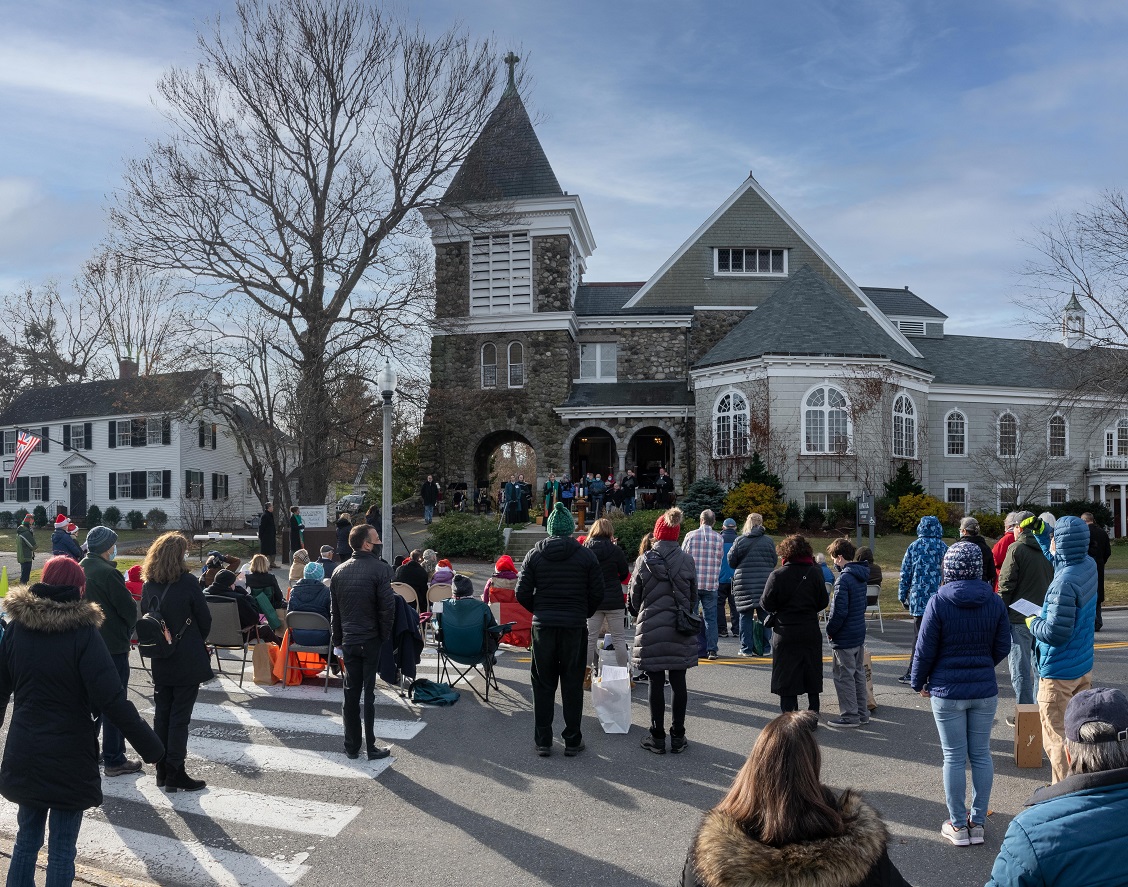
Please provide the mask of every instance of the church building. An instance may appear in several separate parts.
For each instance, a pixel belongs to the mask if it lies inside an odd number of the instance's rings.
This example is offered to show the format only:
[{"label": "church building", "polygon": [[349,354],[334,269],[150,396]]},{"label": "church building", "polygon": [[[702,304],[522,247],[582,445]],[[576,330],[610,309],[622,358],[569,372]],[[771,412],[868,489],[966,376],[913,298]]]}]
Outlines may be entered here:
[{"label": "church building", "polygon": [[756,451],[784,482],[784,498],[823,507],[868,490],[880,495],[883,483],[905,463],[928,492],[967,511],[998,511],[1017,501],[1049,504],[1081,499],[1104,501],[1113,511],[1116,536],[1128,535],[1128,416],[1094,399],[1080,404],[1062,396],[1056,372],[1064,361],[1094,354],[1085,335],[1085,312],[1074,298],[1064,309],[1061,340],[1042,342],[946,334],[946,315],[909,289],[860,286],[750,175],[644,282],[589,282],[584,270],[597,245],[579,195],[562,190],[514,84],[511,61],[509,85],[437,208],[426,213],[436,254],[436,319],[432,344],[430,398],[423,426],[423,470],[472,488],[489,478],[489,457],[502,443],[526,442],[537,455],[536,489],[549,475],[638,471],[643,489],[665,467],[680,493],[697,476],[733,481]]}]

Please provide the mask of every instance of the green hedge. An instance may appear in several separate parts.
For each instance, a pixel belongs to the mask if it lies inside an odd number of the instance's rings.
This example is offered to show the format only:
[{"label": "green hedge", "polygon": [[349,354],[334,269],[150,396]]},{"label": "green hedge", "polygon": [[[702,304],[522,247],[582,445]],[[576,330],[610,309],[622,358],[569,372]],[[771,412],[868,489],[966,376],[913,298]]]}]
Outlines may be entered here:
[{"label": "green hedge", "polygon": [[494,560],[504,551],[504,537],[495,517],[480,517],[465,513],[451,512],[431,524],[424,544],[438,553],[440,558],[457,557],[467,557]]},{"label": "green hedge", "polygon": [[[656,520],[665,512],[661,510],[637,511],[630,516],[618,515],[610,518],[615,528],[616,539],[626,554],[629,561],[633,561],[637,556],[642,537],[653,530]],[[681,538],[684,539],[685,533],[697,528],[698,518],[683,517]]]}]

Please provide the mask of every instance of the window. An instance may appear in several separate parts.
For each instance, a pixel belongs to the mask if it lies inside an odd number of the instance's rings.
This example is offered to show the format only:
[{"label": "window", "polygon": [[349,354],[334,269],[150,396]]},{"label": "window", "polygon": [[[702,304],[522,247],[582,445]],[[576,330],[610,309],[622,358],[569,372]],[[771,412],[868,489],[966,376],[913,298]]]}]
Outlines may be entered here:
[{"label": "window", "polygon": [[148,417],[146,420],[146,435],[147,445],[154,446],[158,446],[162,444],[163,434],[163,423],[161,417]]},{"label": "window", "polygon": [[718,399],[714,408],[714,453],[715,457],[746,456],[749,450],[749,437],[748,433],[749,411],[747,402],[743,395],[736,391],[723,393]]},{"label": "window", "polygon": [[783,276],[787,274],[787,251],[783,249],[749,248],[716,248],[715,253],[715,274],[751,274]]},{"label": "window", "polygon": [[130,472],[126,471],[116,472],[116,498],[121,499],[128,498],[132,498],[132,485]]},{"label": "window", "polygon": [[949,504],[957,505],[966,512],[968,504],[968,492],[966,484],[945,484],[945,501]]},{"label": "window", "polygon": [[212,499],[228,499],[228,475],[214,473],[211,475],[212,491]]},{"label": "window", "polygon": [[75,450],[79,450],[86,449],[85,432],[85,425],[80,423],[78,424],[71,424],[69,432],[69,448]]},{"label": "window", "polygon": [[1052,506],[1060,506],[1065,504],[1068,500],[1068,486],[1059,484],[1049,484],[1048,491],[1049,504]]},{"label": "window", "polygon": [[893,409],[893,457],[916,459],[915,406],[909,395],[901,394],[895,398]]},{"label": "window", "polygon": [[1114,429],[1106,431],[1106,456],[1128,456],[1128,419],[1119,419]]},{"label": "window", "polygon": [[202,471],[185,470],[185,494],[187,498],[203,499],[204,495],[204,476]]},{"label": "window", "polygon": [[14,454],[16,449],[17,433],[15,430],[6,430],[4,433],[4,454],[7,455]]},{"label": "window", "polygon": [[967,425],[966,418],[961,411],[951,411],[945,419],[946,437],[946,448],[945,452],[947,456],[967,456]]},{"label": "window", "polygon": [[481,355],[481,385],[483,389],[489,389],[496,388],[497,384],[497,349],[495,345],[491,343],[487,343],[482,346]]},{"label": "window", "polygon": [[1016,509],[1018,504],[1019,492],[1017,488],[1006,486],[999,486],[998,491],[998,512],[1002,514]]},{"label": "window", "polygon": [[127,419],[125,420],[118,420],[116,424],[116,432],[117,438],[116,443],[117,447],[131,447],[133,442],[132,431],[132,421]]},{"label": "window", "polygon": [[17,484],[9,482],[5,479],[5,501],[18,501],[17,497],[18,489]]},{"label": "window", "polygon": [[617,343],[606,343],[580,344],[580,379],[590,381],[615,381],[617,372]]},{"label": "window", "polygon": [[852,447],[850,422],[847,411],[848,401],[843,393],[830,385],[825,385],[812,390],[805,400],[803,452],[807,454],[843,454],[849,452]]},{"label": "window", "polygon": [[528,312],[532,311],[531,282],[531,246],[528,231],[496,234],[473,237],[471,263],[470,314],[491,314]]},{"label": "window", "polygon": [[826,511],[838,504],[845,502],[849,500],[849,494],[844,491],[834,491],[830,492],[805,492],[804,505],[816,504],[821,510]]},{"label": "window", "polygon": [[29,476],[29,499],[32,501],[41,501],[44,499],[43,490],[43,478],[40,476]]},{"label": "window", "polygon": [[1019,440],[1018,423],[1016,417],[1009,413],[1005,413],[999,417],[997,424],[997,454],[1001,457],[1016,457],[1018,453]]},{"label": "window", "polygon": [[524,386],[524,373],[523,346],[518,342],[511,342],[508,347],[508,387],[513,388],[519,388]]},{"label": "window", "polygon": [[147,494],[148,498],[161,498],[163,494],[163,471],[147,471]]}]

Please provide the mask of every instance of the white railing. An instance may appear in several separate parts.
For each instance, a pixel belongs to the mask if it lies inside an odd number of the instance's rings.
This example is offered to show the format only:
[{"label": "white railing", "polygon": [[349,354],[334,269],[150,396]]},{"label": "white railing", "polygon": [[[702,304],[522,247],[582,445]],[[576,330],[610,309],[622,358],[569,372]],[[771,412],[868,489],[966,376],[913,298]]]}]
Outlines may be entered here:
[{"label": "white railing", "polygon": [[1128,471],[1128,456],[1090,455],[1089,466],[1090,471],[1108,470],[1117,471]]}]

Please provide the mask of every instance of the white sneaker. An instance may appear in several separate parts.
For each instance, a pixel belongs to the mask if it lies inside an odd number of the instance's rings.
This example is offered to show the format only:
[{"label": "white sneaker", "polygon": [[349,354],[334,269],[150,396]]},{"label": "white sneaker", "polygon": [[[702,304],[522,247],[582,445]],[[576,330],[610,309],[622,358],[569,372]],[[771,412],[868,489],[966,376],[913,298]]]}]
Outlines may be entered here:
[{"label": "white sneaker", "polygon": [[958,827],[948,820],[942,826],[941,832],[942,836],[955,846],[967,846],[971,843],[968,829],[966,825]]},{"label": "white sneaker", "polygon": [[980,845],[984,843],[984,825],[972,822],[969,818],[968,825],[969,839],[971,845]]}]

